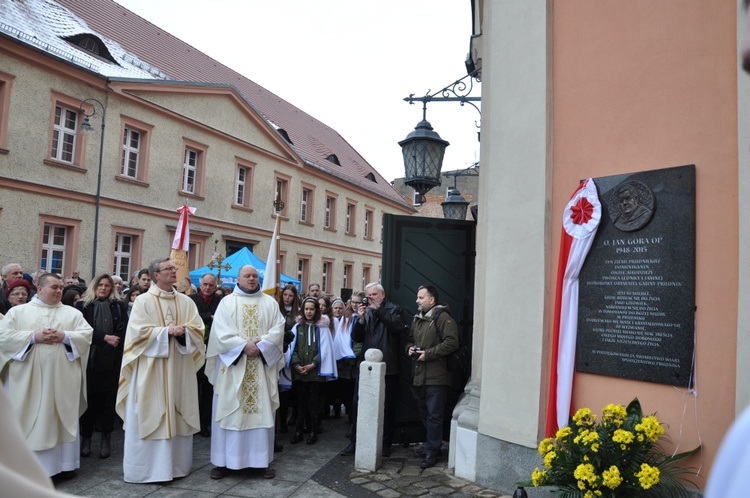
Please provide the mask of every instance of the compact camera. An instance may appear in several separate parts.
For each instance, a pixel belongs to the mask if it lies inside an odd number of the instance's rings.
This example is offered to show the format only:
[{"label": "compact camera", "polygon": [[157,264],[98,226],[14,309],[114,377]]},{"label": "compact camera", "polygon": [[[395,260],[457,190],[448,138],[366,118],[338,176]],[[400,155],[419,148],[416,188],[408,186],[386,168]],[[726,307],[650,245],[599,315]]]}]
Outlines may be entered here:
[{"label": "compact camera", "polygon": [[365,296],[362,300],[362,305],[366,307],[369,305],[369,299],[366,297]]},{"label": "compact camera", "polygon": [[414,346],[412,356],[411,354],[411,358],[416,359],[418,359],[420,356],[422,351],[424,351],[424,348],[416,346]]}]

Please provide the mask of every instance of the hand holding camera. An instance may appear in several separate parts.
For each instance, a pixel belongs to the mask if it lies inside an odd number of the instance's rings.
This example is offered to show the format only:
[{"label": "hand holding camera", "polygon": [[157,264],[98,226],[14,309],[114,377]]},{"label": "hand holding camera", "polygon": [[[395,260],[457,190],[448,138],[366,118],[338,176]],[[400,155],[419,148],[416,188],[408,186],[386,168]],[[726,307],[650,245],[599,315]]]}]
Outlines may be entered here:
[{"label": "hand holding camera", "polygon": [[410,357],[411,358],[415,360],[419,360],[425,350],[421,347],[417,346],[413,346],[409,355]]}]

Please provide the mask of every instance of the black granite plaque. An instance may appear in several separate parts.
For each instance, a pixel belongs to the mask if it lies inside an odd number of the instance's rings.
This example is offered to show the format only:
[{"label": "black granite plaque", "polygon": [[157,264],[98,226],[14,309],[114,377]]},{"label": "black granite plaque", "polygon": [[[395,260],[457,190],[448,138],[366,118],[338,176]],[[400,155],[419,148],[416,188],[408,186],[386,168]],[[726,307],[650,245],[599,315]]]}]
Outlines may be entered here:
[{"label": "black granite plaque", "polygon": [[577,371],[686,387],[690,385],[694,347],[695,283],[695,166],[684,166],[594,179],[602,206],[602,216],[596,236],[579,276],[579,307],[576,367]]}]

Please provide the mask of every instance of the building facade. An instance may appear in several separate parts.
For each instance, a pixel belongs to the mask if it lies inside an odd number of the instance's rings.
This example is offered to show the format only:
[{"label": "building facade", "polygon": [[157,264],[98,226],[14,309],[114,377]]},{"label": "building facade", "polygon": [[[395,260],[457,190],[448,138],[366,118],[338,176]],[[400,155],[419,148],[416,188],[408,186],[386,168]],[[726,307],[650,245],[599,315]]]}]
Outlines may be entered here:
[{"label": "building facade", "polygon": [[[692,389],[577,372],[573,384],[574,407],[590,407],[595,413],[608,403],[626,404],[637,396],[645,410],[668,422],[667,435],[681,452],[702,444],[702,452],[684,463],[702,470],[691,478],[702,490],[723,437],[735,418],[750,403],[748,292],[750,288],[748,210],[750,79],[738,69],[738,49],[744,36],[744,2],[644,2],[474,0],[472,4],[475,36],[471,39],[471,57],[482,73],[481,212],[478,224],[473,376],[461,405],[455,411],[452,449],[456,474],[510,494],[516,481],[528,480],[534,467],[542,467],[536,446],[544,436],[550,373],[551,338],[563,211],[575,187],[583,180],[694,163],[696,172],[696,289],[694,385]],[[527,490],[531,496],[543,496],[548,490]]]},{"label": "building facade", "polygon": [[[19,262],[27,272],[40,268],[69,275],[77,267],[85,277],[104,272],[127,276],[158,256],[168,255],[178,219],[177,208],[186,203],[197,210],[191,219],[190,269],[206,265],[215,253],[230,254],[245,245],[265,261],[275,220],[273,201],[279,192],[283,201],[281,245],[282,272],[302,281],[303,288],[313,281],[321,284],[327,294],[338,295],[341,288],[363,288],[364,283],[379,279],[381,254],[380,225],[384,213],[410,214],[415,210],[339,134],[292,105],[157,28],[113,2],[58,2],[36,0],[4,3],[0,33],[0,234],[0,262]],[[85,119],[93,129],[89,134],[80,130]]]}]

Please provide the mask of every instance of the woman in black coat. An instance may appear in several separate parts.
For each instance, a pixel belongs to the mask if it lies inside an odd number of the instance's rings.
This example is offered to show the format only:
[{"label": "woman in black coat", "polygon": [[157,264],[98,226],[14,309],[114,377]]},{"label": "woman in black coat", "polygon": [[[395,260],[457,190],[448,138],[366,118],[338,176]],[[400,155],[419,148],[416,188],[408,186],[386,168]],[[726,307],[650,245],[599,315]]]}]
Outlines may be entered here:
[{"label": "woman in black coat", "polygon": [[99,458],[106,458],[110,457],[111,447],[110,440],[114,425],[116,398],[123,352],[123,345],[128,318],[127,304],[119,300],[111,276],[104,274],[94,279],[76,305],[86,320],[94,329],[87,368],[87,394],[88,408],[81,418],[81,456],[89,457],[91,449],[91,440],[95,423],[98,417],[101,423],[102,437]]}]

